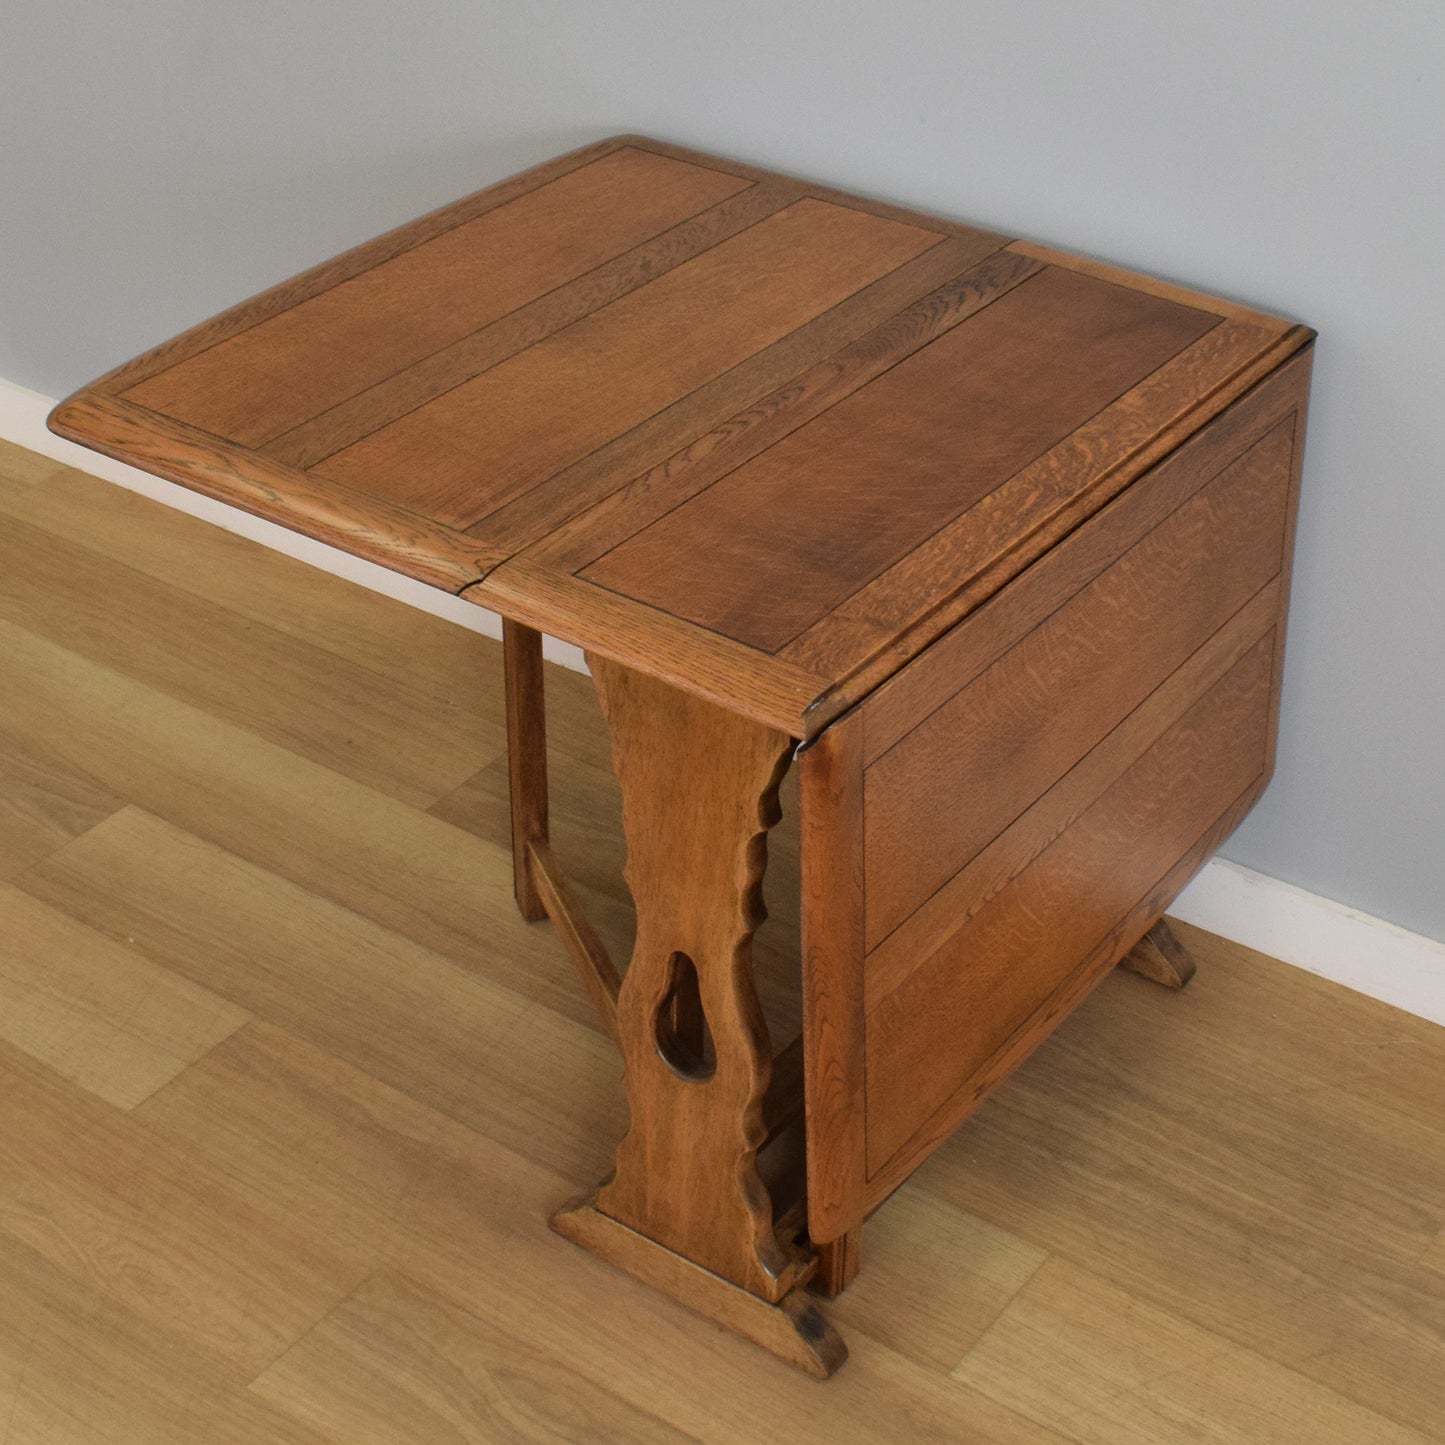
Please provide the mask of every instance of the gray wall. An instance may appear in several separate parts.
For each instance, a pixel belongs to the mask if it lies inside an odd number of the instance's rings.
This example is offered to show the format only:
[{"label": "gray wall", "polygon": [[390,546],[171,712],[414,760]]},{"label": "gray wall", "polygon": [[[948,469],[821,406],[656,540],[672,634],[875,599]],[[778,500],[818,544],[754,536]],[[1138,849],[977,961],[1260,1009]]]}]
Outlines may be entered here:
[{"label": "gray wall", "polygon": [[1445,10],[1432,0],[1369,6],[1355,0],[949,3],[944,0],[676,0],[417,1],[257,0],[241,7],[206,0],[4,0],[0,35],[0,376],[54,395],[247,294],[382,229],[554,153],[619,130],[639,130],[1060,243],[1299,317],[1320,329],[1279,772],[1265,800],[1225,850],[1235,860],[1445,940],[1445,676],[1440,649],[1445,607],[1445,189]]}]

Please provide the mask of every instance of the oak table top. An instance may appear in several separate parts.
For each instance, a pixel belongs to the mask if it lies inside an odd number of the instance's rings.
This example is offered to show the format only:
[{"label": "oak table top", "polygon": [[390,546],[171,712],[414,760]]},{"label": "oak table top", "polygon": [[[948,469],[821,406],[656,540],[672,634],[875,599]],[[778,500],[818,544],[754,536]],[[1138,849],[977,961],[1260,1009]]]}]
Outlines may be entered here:
[{"label": "oak table top", "polygon": [[574,642],[799,738],[810,738],[1310,340],[1307,327],[1033,244],[638,137],[624,135],[558,158],[382,236],[196,327],[74,394],[50,419],[59,434]]}]

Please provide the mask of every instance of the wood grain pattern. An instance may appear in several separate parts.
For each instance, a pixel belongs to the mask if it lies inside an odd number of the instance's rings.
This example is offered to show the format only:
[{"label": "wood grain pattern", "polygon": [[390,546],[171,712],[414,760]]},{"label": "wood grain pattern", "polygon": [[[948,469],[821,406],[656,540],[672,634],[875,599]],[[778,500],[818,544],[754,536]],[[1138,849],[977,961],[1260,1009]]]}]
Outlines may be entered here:
[{"label": "wood grain pattern", "polygon": [[[801,751],[798,762],[801,829],[805,1067],[808,1131],[809,1232],[815,1243],[831,1244],[861,1226],[866,1188],[864,1135],[866,1030],[862,970],[857,965],[865,953],[863,776],[860,728],[841,723]],[[846,1244],[844,1258],[829,1277],[846,1275]]]},{"label": "wood grain pattern", "polygon": [[[964,620],[870,694],[866,718],[865,760],[871,764],[925,717],[1088,584],[1218,474],[1221,468],[1254,446],[1265,434],[1291,415],[1298,418],[1307,394],[1310,354],[1308,350],[1284,365],[1176,450]],[[1292,536],[1298,483],[1295,479],[1288,508]],[[1296,444],[1293,466],[1298,473],[1301,448]],[[1295,421],[1297,438],[1303,436],[1303,426]]]},{"label": "wood grain pattern", "polygon": [[[1041,271],[605,556],[582,572],[588,579],[772,653],[1062,439],[1218,323],[1217,317],[1056,268]],[[678,554],[698,559],[683,577],[668,562]]]},{"label": "wood grain pattern", "polygon": [[939,234],[866,216],[842,207],[805,198],[321,462],[311,471],[366,494],[381,496],[462,529],[783,336],[939,241]]},{"label": "wood grain pattern", "polygon": [[525,1337],[525,1317],[514,1332],[489,1323],[435,1291],[389,1270],[377,1274],[259,1378],[255,1393],[296,1418],[356,1445],[393,1445],[402,1440],[465,1442],[588,1440],[623,1445],[666,1445],[692,1438],[592,1382]]},{"label": "wood grain pattern", "polygon": [[[235,1188],[218,1162],[183,1161],[112,1105],[79,1090],[12,1046],[0,1042],[0,1137],[5,1155],[0,1177],[0,1214],[6,1221],[5,1233],[64,1274],[77,1275],[98,1298],[125,1303],[145,1327],[208,1359],[212,1371],[235,1386],[252,1378],[361,1282],[365,1267],[348,1239],[328,1236],[290,1218],[282,1202]],[[62,1155],[53,1146],[61,1137],[70,1141]],[[135,1186],[147,1180],[156,1197]]]},{"label": "wood grain pattern", "polygon": [[[1039,264],[1002,249],[976,260],[976,251],[947,241],[878,283],[880,288],[948,257],[947,271],[958,270],[960,261],[974,262],[900,310],[890,306],[886,319],[760,398],[754,405],[722,418],[719,424],[582,511],[556,514],[559,525],[528,551],[530,557],[544,558],[568,570],[581,569],[761,453],[1025,280],[1039,269]],[[488,531],[504,517],[489,519]]]},{"label": "wood grain pattern", "polygon": [[[1039,584],[989,595],[984,581],[961,592],[959,600],[935,614],[925,631],[910,631],[844,682],[831,686],[822,676],[760,652],[561,573],[542,555],[534,562],[526,552],[463,593],[467,598],[614,656],[629,657],[635,667],[800,737],[814,737],[856,700],[858,689],[887,682],[873,694],[881,716],[866,747],[871,757],[887,749],[911,723],[917,699],[942,686],[941,702],[954,690],[957,665],[978,669],[1062,601],[1208,480],[1218,455],[1235,455],[1297,406],[1310,380],[1308,349],[1224,411],[1197,448],[1180,447],[1147,476],[1147,487],[1121,494],[1101,530],[1080,529],[1038,560]],[[915,669],[901,666],[933,639],[945,659],[940,682],[929,682],[931,655],[924,653]],[[943,619],[976,609],[978,624],[935,638]],[[1294,498],[1298,496],[1302,433],[1296,436]]]},{"label": "wood grain pattern", "polygon": [[[269,637],[228,609],[152,577],[135,575],[125,564],[98,556],[49,531],[11,517],[0,528],[0,616],[104,665],[121,663],[153,687],[247,725],[264,736],[358,781],[424,805],[447,793],[473,771],[480,755],[497,755],[506,745],[502,724],[437,706],[431,696],[377,688],[372,717],[338,724],[337,698],[373,684],[372,669],[296,637]],[[217,660],[213,668],[197,671],[188,661],[209,654]]]},{"label": "wood grain pattern", "polygon": [[869,1179],[869,1207],[876,1210],[932,1152],[1018,1070],[1048,1036],[1066,1020],[1115,969],[1119,959],[1133,947],[1234,830],[1261,795],[1267,779],[1261,774],[1228,806],[1166,875],[1072,972],[1033,1019],[1030,1028],[1016,1032],[976,1075],[968,1087],[957,1092],[914,1133],[906,1146]]},{"label": "wood grain pattern", "polygon": [[523,558],[516,560],[480,584],[463,592],[464,597],[531,626],[605,655],[622,654],[637,661],[632,670],[674,682],[695,696],[733,709],[757,722],[800,736],[802,720],[811,700],[827,687],[821,676],[767,658],[731,639],[700,633],[685,621],[637,605],[610,592]]},{"label": "wood grain pattern", "polygon": [[[1272,653],[1286,599],[1279,573],[1292,522],[1299,461],[1298,413],[1309,373],[1306,353],[1241,400],[821,737],[854,757],[857,774],[814,796],[812,827],[839,847],[818,888],[804,898],[835,936],[827,956],[805,955],[805,996],[845,998],[861,979],[862,1014],[845,1033],[812,1042],[819,1068],[863,1074],[849,1047],[867,1056],[867,1090],[892,1087],[899,1117],[939,1085],[969,1028],[988,1030],[1012,987],[1023,987],[1047,949],[1013,964],[965,1020],[937,1007],[942,975],[900,1004],[921,965],[936,957],[961,957],[959,940],[997,913],[1052,853],[1056,857],[1182,719],[1262,646]],[[1095,906],[1101,944],[1074,949],[1074,963],[1040,986],[1039,1000],[1053,992],[1036,1021],[973,1061],[974,1083],[958,1086],[928,1123],[917,1116],[883,1144],[854,1112],[821,1115],[809,1144],[824,1170],[841,1158],[868,1177],[862,1189],[823,1191],[839,1205],[833,1225],[844,1228],[881,1200],[1088,991],[1158,915],[1171,894],[1144,879],[1145,903],[1108,903],[1115,880],[1101,878],[1067,905],[1028,901],[998,937],[1031,938],[1034,926],[1050,929],[1049,948]],[[1129,843],[1178,886],[1202,857],[1214,814],[1236,821],[1268,775],[1268,760],[1245,730],[1211,765],[1244,777],[1213,796],[1214,812],[1168,844],[1135,836]],[[1272,662],[1250,726],[1272,727],[1275,703]],[[910,1053],[906,1017],[911,1007],[939,1035]],[[956,730],[968,736],[956,758],[975,775],[952,784],[949,743]],[[849,856],[850,817],[867,817],[862,860]],[[893,1007],[899,1020],[888,1043],[879,1043],[871,1029]],[[991,724],[990,679],[1008,678],[995,695],[1009,717]],[[1121,587],[1115,621],[1092,611]],[[863,940],[849,943],[845,920],[851,917]],[[874,921],[866,934],[857,913],[865,907]]]},{"label": "wood grain pattern", "polygon": [[64,474],[68,469],[54,459],[26,449],[6,440],[0,440],[0,495],[9,498],[23,497],[36,490],[36,483],[49,483],[53,478]]},{"label": "wood grain pattern", "polygon": [[[529,928],[515,914],[510,853],[499,846],[262,738],[245,727],[160,692],[127,674],[127,656],[103,666],[0,620],[0,645],[26,687],[0,690],[0,736],[46,740],[48,765],[94,781],[216,850],[211,859],[232,856],[337,907],[343,928],[316,919],[316,935],[295,944],[315,954],[318,938],[348,937],[357,919],[475,970],[496,969],[546,999],[548,1008],[591,1031],[596,1027],[594,1010],[578,989],[572,969],[545,931]],[[189,885],[196,899],[246,895],[246,885],[224,876],[212,883],[209,867],[178,845],[170,874],[151,865],[156,836],[134,837],[132,813],[106,835],[88,830],[85,843],[45,859],[47,885],[63,891],[66,909],[120,941],[135,934],[135,913],[153,899],[160,914],[173,909]],[[257,958],[270,957],[274,943],[265,921],[287,907],[277,894],[250,898],[250,912],[224,914]],[[187,931],[156,928],[148,945],[181,960],[193,946]],[[354,969],[342,953],[332,964],[342,978]],[[206,667],[198,654],[189,661],[200,683]],[[495,898],[506,905],[503,914],[487,905]],[[33,870],[26,887],[38,889]]]},{"label": "wood grain pattern", "polygon": [[244,1024],[248,1013],[218,996],[158,966],[125,943],[113,941],[17,889],[0,886],[0,1036],[71,1081],[117,1107],[131,1109]]},{"label": "wood grain pattern", "polygon": [[1199,307],[1226,318],[1252,326],[1264,326],[1283,334],[1293,328],[1287,318],[1173,282],[1030,240],[1020,239],[1010,242],[1007,248],[1011,253],[1028,257],[1048,266],[1059,266],[1096,279],[1127,286],[1181,305]]},{"label": "wood grain pattern", "polygon": [[[761,430],[739,439],[759,441],[746,455],[791,430],[813,408],[828,404],[814,389],[848,391],[1039,268],[1036,261],[1002,252],[997,237],[972,234],[947,237],[818,316],[489,516],[470,530],[499,546],[529,550],[529,555],[579,566],[592,559],[600,547],[625,538],[703,482],[690,466],[693,459],[761,424]],[[667,486],[653,490],[663,476]]]},{"label": "wood grain pattern", "polygon": [[623,147],[419,243],[125,389],[126,400],[254,449],[349,397],[748,186],[747,180],[632,148]]},{"label": "wood grain pattern", "polygon": [[327,481],[252,453],[239,457],[234,447],[186,425],[159,416],[122,400],[97,391],[78,394],[53,411],[47,423],[58,435],[349,552],[446,590],[459,591],[503,560],[503,554],[463,534],[380,499],[356,495]]},{"label": "wood grain pattern", "polygon": [[1082,814],[1131,764],[1274,627],[1277,631],[1281,594],[1278,580],[1267,586],[1105,738],[900,925],[867,954],[864,967],[866,1004],[873,1007],[905,978],[920,958],[928,956]]},{"label": "wood grain pattern", "polygon": [[363,588],[332,589],[327,574],[307,563],[180,510],[156,504],[141,494],[64,466],[40,486],[0,489],[0,513],[84,547],[92,559],[76,571],[88,577],[91,567],[121,562],[130,578],[143,576],[161,584],[176,613],[189,612],[197,599],[221,608],[266,637],[289,638],[390,680],[392,693],[442,713],[476,720],[470,726],[505,725],[504,697],[492,674],[490,644],[442,618],[416,608],[397,609],[390,598]]},{"label": "wood grain pattern", "polygon": [[529,848],[534,841],[546,845],[548,832],[546,713],[542,666],[542,639],[539,633],[505,618],[503,626],[504,686],[506,700],[509,783],[515,897],[524,919],[537,922],[546,912],[530,872]]},{"label": "wood grain pattern", "polygon": [[[149,1327],[123,1305],[106,1307],[90,1281],[73,1278],[7,1234],[0,1235],[0,1272],[6,1306],[0,1313],[0,1396],[6,1428],[14,1445],[95,1445],[121,1441],[160,1445],[194,1445],[200,1438],[218,1445],[325,1445],[333,1437],[314,1430],[236,1384],[188,1342],[178,1342]],[[58,1153],[76,1146],[58,1138],[51,1140]]]},{"label": "wood grain pattern", "polygon": [[617,1003],[620,990],[620,978],[605,945],[590,924],[547,843],[531,838],[522,846],[521,857],[530,877],[530,883],[544,912],[556,927],[605,1030],[612,1039],[619,1042]]},{"label": "wood grain pattern", "polygon": [[[26,891],[113,937],[144,939],[148,958],[383,1083],[399,1084],[433,1110],[472,1127],[485,1127],[521,1156],[553,1169],[564,1159],[602,1171],[624,1124],[615,1048],[600,1032],[585,998],[586,1024],[561,1011],[529,1029],[522,1050],[497,1050],[520,1018],[514,989],[477,980],[450,958],[411,942],[132,808],[26,879]],[[532,1108],[494,1114],[499,1068],[535,1101]],[[546,953],[556,960],[569,1002],[581,993],[558,944],[549,938]],[[601,1063],[614,1082],[607,1091],[581,1091],[579,1080]],[[499,849],[494,862],[506,911],[514,914],[505,854]],[[499,909],[487,918],[493,938],[506,937]],[[375,1007],[358,1011],[361,996]]]},{"label": "wood grain pattern", "polygon": [[940,1208],[940,1200],[921,1186],[902,1190],[868,1220],[866,1266],[851,1286],[828,1307],[830,1315],[852,1338],[857,1331],[940,1370],[949,1370],[985,1337],[992,1323],[1049,1256],[1017,1235],[970,1214]]},{"label": "wood grain pattern", "polygon": [[[1293,1371],[1263,1362],[1194,1323],[1152,1308],[1077,1264],[1050,1260],[1008,1306],[989,1335],[954,1372],[954,1377],[983,1389],[1040,1422],[1062,1426],[1076,1439],[1113,1445],[1154,1445],[1161,1440],[1204,1439],[1278,1445],[1293,1441],[1367,1439],[1389,1445],[1421,1441],[1417,1433],[1339,1402],[1321,1400]],[[1056,1402],[1060,1379],[1070,1406],[1062,1411]]]},{"label": "wood grain pattern", "polygon": [[[1248,308],[960,224],[639,137],[615,137],[492,187],[281,285],[107,376],[58,408],[53,425],[72,439],[578,642],[684,688],[737,696],[760,724],[812,737],[1304,345],[1310,332]],[[1032,386],[1055,408],[1005,405]]]},{"label": "wood grain pattern", "polygon": [[[786,658],[807,653],[790,645],[773,662],[790,686],[769,687],[766,655],[697,629],[651,607],[628,607],[627,600],[556,569],[587,566],[595,521],[599,543],[624,537],[655,519],[671,503],[673,479],[691,496],[689,472],[695,458],[680,457],[559,531],[555,540],[506,563],[466,595],[504,611],[521,607],[531,624],[562,633],[696,690],[713,690],[723,675],[735,680],[737,702],[756,719],[810,737],[939,636],[948,624],[996,594],[994,590],[1046,553],[1046,545],[1065,536],[1099,495],[1077,495],[1021,548],[1004,535],[1015,519],[1003,506],[978,507],[982,531],[968,538],[968,514],[834,611],[822,628],[839,645],[819,652],[820,677],[846,675],[822,688],[800,714],[791,708],[793,673],[781,673]],[[1223,324],[1186,352],[1189,368],[1166,362],[1128,401],[1106,409],[1108,422],[1076,447],[1073,439],[1050,456],[1048,468],[1033,463],[1016,480],[1032,488],[1059,469],[1066,481],[1096,452],[1107,462],[1113,447],[1123,447],[1127,465],[1112,463],[1101,484],[1105,503],[1152,463],[1168,456],[1171,481],[1158,491],[1187,496],[1193,459],[1177,460],[1163,438],[1129,452],[1144,417],[1157,405],[1176,418],[1166,435],[1187,436],[1191,418],[1176,411],[1197,366],[1206,379],[1211,369],[1235,364],[1262,335],[1276,336],[1274,361],[1307,342],[1308,333],[1286,334]],[[1308,350],[1271,373],[1265,358],[1258,358],[1213,394],[1220,404],[1251,398],[1241,410],[1232,404],[1219,417],[1217,439],[1256,437],[1263,414],[1302,396],[1308,381]],[[949,548],[935,545],[949,533],[971,545],[995,529],[1000,551],[942,607],[924,609],[919,597],[955,564]],[[850,617],[866,617],[875,584],[920,618],[877,651],[882,634],[872,620],[855,633]],[[700,447],[695,459],[704,474],[711,465],[708,446],[729,447],[728,427]],[[924,553],[933,558],[930,572],[919,560]],[[1026,517],[1033,502],[1023,501],[1020,514]]]},{"label": "wood grain pattern", "polygon": [[1263,769],[1271,660],[1268,642],[1256,647],[1045,852],[870,1012],[867,1028],[868,1085],[867,1128],[870,1175],[880,1172],[934,1112],[1020,1030],[1100,942],[1146,897],[1168,865],[1181,856]]},{"label": "wood grain pattern", "polygon": [[847,1359],[846,1347],[799,1283],[772,1304],[668,1250],[584,1201],[563,1208],[551,1221],[558,1232],[700,1314],[728,1328],[816,1378],[829,1378]]},{"label": "wood grain pattern", "polygon": [[266,443],[260,450],[267,456],[304,469],[604,306],[798,199],[804,189],[798,184],[776,181],[757,183],[567,283],[540,294],[515,309],[323,411]]},{"label": "wood grain pattern", "polygon": [[[1238,399],[1312,341],[1313,332],[1298,327],[1287,333],[1225,322],[1159,370],[1057,448],[1028,467],[839,606],[828,617],[786,647],[778,657],[843,679],[811,712],[806,730],[810,733],[870,691],[964,615],[1004,587],[1018,573],[1185,441],[1201,424]],[[953,590],[937,585],[939,577],[951,578]]]},{"label": "wood grain pattern", "polygon": [[841,1295],[857,1277],[862,1263],[861,1242],[862,1226],[854,1226],[851,1230],[821,1245],[814,1245],[817,1255],[817,1266],[808,1285],[814,1292],[830,1298]]},{"label": "wood grain pattern", "polygon": [[0,880],[9,879],[53,853],[124,805],[121,798],[58,759],[52,749],[0,727]]},{"label": "wood grain pattern", "polygon": [[929,715],[866,769],[868,947],[873,947],[1078,761],[1279,571],[1293,450],[1292,426],[1283,422],[987,669]]},{"label": "wood grain pattern", "polygon": [[[1434,1212],[1396,1214],[1375,1197],[1366,1180],[1388,1181],[1388,1193],[1403,1198],[1421,1171],[1438,1172],[1438,1146],[1411,1126],[1422,1115],[1396,1091],[1415,1075],[1407,1031],[1392,1045],[1387,1020],[1350,1023],[1344,995],[1302,993],[1291,1006],[1263,957],[1241,948],[1211,947],[1210,936],[1176,925],[1201,956],[1200,976],[1181,999],[1128,978],[1094,996],[1060,1050],[1042,1054],[1013,1099],[1004,1094],[978,1119],[965,1170],[955,1156],[930,1178],[940,1197],[1020,1230],[1043,1246],[1080,1261],[1153,1308],[1182,1317],[1308,1381],[1307,1394],[1325,1387],[1343,1411],[1354,1400],[1394,1422],[1432,1437],[1438,1433],[1439,1279],[1419,1266],[1419,1251],[1434,1223]],[[1038,1189],[1042,1169],[1029,1165],[1030,1185],[998,1167],[1001,1141],[1016,1142],[1019,1128],[1028,1133],[1051,1185]],[[1146,1035],[1172,1017],[1168,1043],[1130,1049],[1111,999],[1126,994],[1136,1027]],[[1269,1165],[1243,1188],[1219,1187],[1244,1137],[1253,1157]],[[1383,1069],[1352,1076],[1350,1062],[1366,1039],[1396,1058]],[[1361,1430],[1342,1414],[1317,1426],[1321,1437],[1348,1441]],[[1251,996],[1228,1034],[1218,1029],[1236,986]],[[1293,1183],[1303,1172],[1323,1205],[1292,1207]],[[1107,1095],[1114,1103],[1092,1126],[1085,1121]],[[1225,1390],[1214,1413],[1222,1417],[1239,1396]],[[1152,1162],[1144,1178],[1131,1167],[1146,1149]],[[1048,1095],[1055,1109],[1045,1125],[1037,1106]],[[1328,1326],[1315,1311],[1327,1299],[1333,1302]],[[1376,1086],[1388,1074],[1393,1107]],[[1390,1279],[1378,1295],[1368,1280]]]}]

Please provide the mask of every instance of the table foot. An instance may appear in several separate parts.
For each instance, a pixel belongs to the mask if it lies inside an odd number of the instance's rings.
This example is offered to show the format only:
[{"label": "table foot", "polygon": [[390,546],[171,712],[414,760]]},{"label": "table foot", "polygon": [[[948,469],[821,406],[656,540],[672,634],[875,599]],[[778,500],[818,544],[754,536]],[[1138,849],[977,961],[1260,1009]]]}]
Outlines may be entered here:
[{"label": "table foot", "polygon": [[776,1302],[770,1302],[714,1274],[600,1212],[588,1196],[564,1206],[551,1218],[552,1229],[698,1314],[747,1339],[817,1379],[830,1377],[847,1358],[847,1347],[808,1294],[805,1283],[796,1284]]},{"label": "table foot", "polygon": [[1121,961],[1119,966],[1143,976],[1166,987],[1177,989],[1183,988],[1195,974],[1196,966],[1193,957],[1175,935],[1165,919],[1161,918]]}]

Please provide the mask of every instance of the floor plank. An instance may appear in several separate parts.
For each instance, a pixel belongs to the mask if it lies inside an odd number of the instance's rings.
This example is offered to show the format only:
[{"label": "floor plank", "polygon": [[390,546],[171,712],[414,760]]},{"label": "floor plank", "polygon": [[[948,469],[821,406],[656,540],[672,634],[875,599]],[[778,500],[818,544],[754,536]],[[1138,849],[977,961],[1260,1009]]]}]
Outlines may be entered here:
[{"label": "floor plank", "polygon": [[[849,1370],[821,1390],[786,1367],[585,1254],[546,1229],[548,1212],[596,1177],[590,1164],[566,1178],[269,1024],[253,1022],[140,1107],[138,1115],[167,1139],[220,1162],[251,1189],[282,1202],[300,1226],[335,1229],[349,1241],[364,1241],[379,1267],[404,1276],[493,1330],[516,1335],[601,1389],[699,1439],[769,1438],[778,1428],[801,1440],[872,1441],[907,1431],[921,1439],[996,1442],[1000,1445],[1056,1439],[1052,1432],[864,1335],[856,1340]],[[338,1389],[325,1358],[309,1355],[304,1388],[312,1409]],[[412,1389],[417,1360],[404,1358],[377,1370],[399,1376],[380,1383],[391,1411],[396,1392]],[[335,1365],[349,1379],[345,1358]]]},{"label": "floor plank", "polygon": [[241,1026],[248,1016],[243,1010],[153,962],[130,945],[114,942],[12,887],[0,884],[0,1036],[64,1077],[122,1109],[132,1108]]},{"label": "floor plank", "polygon": [[1445,1282],[1445,1230],[1442,1231],[1422,1258],[1422,1263],[1428,1267],[1439,1271]]},{"label": "floor plank", "polygon": [[122,1307],[151,1329],[203,1354],[236,1385],[252,1380],[365,1278],[365,1262],[336,1235],[300,1229],[280,1205],[248,1191],[223,1170],[161,1140],[130,1117],[73,1086],[0,1041],[0,1233],[24,1245],[95,1294]]},{"label": "floor plank", "polygon": [[1046,1252],[922,1190],[901,1190],[866,1227],[866,1268],[828,1311],[847,1339],[862,1331],[906,1357],[946,1373],[965,1355],[1049,1257]]},{"label": "floor plank", "polygon": [[17,491],[41,482],[47,482],[64,469],[62,464],[49,457],[28,450],[8,441],[0,440],[0,482],[6,490]]},{"label": "floor plank", "polygon": [[45,857],[122,806],[125,799],[104,788],[82,772],[65,767],[44,744],[35,739],[24,740],[0,728],[0,880],[8,879]]},{"label": "floor plank", "polygon": [[1185,1439],[1246,1445],[1270,1445],[1307,1440],[1319,1445],[1417,1443],[1426,1437],[1395,1425],[1309,1380],[1139,1301],[1068,1263],[1050,1261],[1034,1277],[953,1373],[958,1378],[1089,1445],[1156,1445],[1157,1441]]},{"label": "floor plank", "polygon": [[487,842],[154,689],[0,620],[0,650],[26,686],[0,690],[0,727],[30,743],[43,740],[58,763],[152,813],[322,897],[330,899],[481,974],[539,987],[548,1006],[589,1023],[594,1019],[564,954],[546,928],[522,924],[512,904],[512,872],[505,837]]},{"label": "floor plank", "polygon": [[[0,616],[56,643],[242,726],[305,757],[423,808],[455,788],[474,770],[479,756],[494,757],[506,751],[501,725],[438,704],[319,647],[292,638],[43,529],[9,517],[0,529]],[[351,705],[363,695],[372,699],[366,710]]]},{"label": "floor plank", "polygon": [[587,1380],[544,1350],[490,1324],[397,1274],[381,1273],[366,1284],[255,1381],[254,1391],[301,1420],[338,1432],[355,1445],[393,1445],[398,1439],[483,1445],[498,1441],[655,1442],[678,1442],[693,1439]]},{"label": "floor plank", "polygon": [[230,1445],[324,1445],[336,1437],[315,1430],[220,1377],[203,1356],[171,1337],[147,1328],[124,1310],[51,1266],[37,1254],[0,1233],[0,1439],[12,1445]]},{"label": "floor plank", "polygon": [[1429,1433],[1445,1418],[1445,1291],[1420,1262],[1445,1207],[1445,1133],[1342,1087],[1310,1072],[1310,1041],[1290,1042],[1290,1015],[1278,1016],[1274,1033],[1237,1047],[1230,1032],[1190,1028],[1189,1016],[1217,1008],[1210,995],[1232,992],[1245,1038],[1261,1025],[1247,1021],[1254,983],[1273,970],[1295,977],[1304,993],[1332,987],[1266,960],[1240,958],[1218,941],[1201,949],[1201,971],[1185,993],[1174,996],[1127,975],[1112,979],[916,1178],[916,1184],[1161,1308],[1310,1377],[1379,1413]]},{"label": "floor plank", "polygon": [[[419,609],[408,607],[234,533],[77,470],[52,463],[29,468],[33,485],[0,485],[0,512],[78,544],[94,553],[312,647],[321,648],[389,681],[396,691],[449,714],[466,713],[495,726],[503,725],[504,711],[494,649],[475,634]],[[0,479],[9,479],[0,452]]]},{"label": "floor plank", "polygon": [[406,1273],[496,1322],[507,1323],[526,1313],[528,1337],[597,1383],[702,1440],[798,1439],[810,1442],[904,1440],[967,1442],[972,1445],[1023,1445],[1067,1438],[962,1382],[953,1380],[865,1333],[850,1333],[848,1365],[823,1387],[573,1246],[559,1252],[550,1240],[518,1234],[504,1261],[509,1277],[527,1281],[524,1297],[497,1289],[494,1263],[481,1253],[433,1243],[406,1261]]},{"label": "floor plank", "polygon": [[589,1167],[601,1173],[626,1117],[617,1090],[620,1069],[611,1040],[510,989],[462,969],[421,945],[130,806],[24,875],[23,886],[114,937],[125,937],[150,959],[256,1015],[315,1043],[340,1059],[566,1174]]}]

